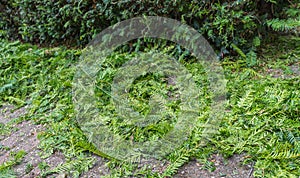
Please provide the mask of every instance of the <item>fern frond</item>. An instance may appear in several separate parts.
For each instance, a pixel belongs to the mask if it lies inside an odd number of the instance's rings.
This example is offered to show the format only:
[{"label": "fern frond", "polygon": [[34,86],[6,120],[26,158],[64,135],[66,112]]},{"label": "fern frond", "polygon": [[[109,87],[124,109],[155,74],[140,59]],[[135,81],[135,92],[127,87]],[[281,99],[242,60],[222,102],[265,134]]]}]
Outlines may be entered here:
[{"label": "fern frond", "polygon": [[120,161],[116,159],[98,150],[92,143],[85,141],[81,141],[77,143],[76,146],[80,148],[81,149],[83,150],[81,151],[89,151],[101,157],[112,160],[118,161]]},{"label": "fern frond", "polygon": [[246,58],[246,55],[245,54],[239,47],[232,43],[231,46],[233,49],[234,50],[243,58]]},{"label": "fern frond", "polygon": [[267,25],[273,29],[273,30],[278,31],[290,31],[295,30],[300,27],[300,18],[294,19],[291,18],[287,19],[280,19],[276,18],[276,19],[269,20],[267,21]]},{"label": "fern frond", "polygon": [[7,169],[1,170],[0,171],[0,178],[17,178],[16,174],[12,169],[8,168]]},{"label": "fern frond", "polygon": [[72,177],[79,177],[80,173],[84,171],[84,172],[88,171],[88,170],[94,163],[95,159],[90,157],[91,158],[82,157],[77,158],[79,159],[74,159],[69,161],[56,167],[55,168],[44,173],[44,175],[49,175],[55,173],[72,172]]},{"label": "fern frond", "polygon": [[295,136],[294,135],[290,130],[287,135],[287,139],[290,144],[295,144],[296,140],[297,141]]},{"label": "fern frond", "polygon": [[287,159],[296,158],[300,158],[300,153],[299,153],[295,151],[286,150],[282,151],[279,152],[277,151],[272,152],[268,157],[268,158],[275,159]]},{"label": "fern frond", "polygon": [[188,162],[191,155],[190,155],[191,153],[187,151],[184,151],[180,150],[179,152],[175,152],[174,155],[175,155],[175,159],[173,160],[171,160],[171,164],[167,167],[162,176],[163,177],[171,177],[169,176],[174,175],[181,166]]}]

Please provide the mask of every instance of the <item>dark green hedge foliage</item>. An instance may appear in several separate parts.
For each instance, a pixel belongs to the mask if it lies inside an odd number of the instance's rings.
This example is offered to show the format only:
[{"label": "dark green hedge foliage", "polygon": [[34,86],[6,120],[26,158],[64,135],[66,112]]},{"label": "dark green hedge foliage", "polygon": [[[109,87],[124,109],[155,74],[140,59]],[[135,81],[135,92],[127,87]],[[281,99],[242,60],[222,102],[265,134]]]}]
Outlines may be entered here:
[{"label": "dark green hedge foliage", "polygon": [[89,42],[95,35],[105,28],[122,20],[144,15],[162,16],[180,20],[192,26],[200,32],[217,48],[229,49],[232,43],[240,47],[245,47],[246,44],[252,43],[252,39],[259,34],[263,35],[265,31],[263,27],[267,19],[276,17],[280,15],[284,8],[290,6],[291,1],[279,0],[231,0],[227,1],[223,0],[216,1],[202,0],[192,0],[194,1],[183,0],[100,0],[1,0],[0,9],[0,38],[19,39],[26,42],[74,46],[83,46]]}]

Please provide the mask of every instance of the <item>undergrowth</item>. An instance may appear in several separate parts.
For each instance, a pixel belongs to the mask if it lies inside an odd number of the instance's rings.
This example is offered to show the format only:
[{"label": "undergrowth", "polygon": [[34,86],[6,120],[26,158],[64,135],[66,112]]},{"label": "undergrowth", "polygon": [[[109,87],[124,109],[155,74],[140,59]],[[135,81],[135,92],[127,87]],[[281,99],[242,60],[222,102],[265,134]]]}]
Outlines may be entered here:
[{"label": "undergrowth", "polygon": [[[79,60],[80,50],[67,49],[63,47],[47,49],[17,42],[0,41],[0,105],[13,104],[19,107],[29,105],[29,112],[17,121],[30,120],[38,124],[43,124],[47,129],[39,134],[40,143],[39,147],[42,151],[42,158],[47,158],[57,151],[62,152],[66,159],[65,163],[53,169],[45,168],[42,172],[42,176],[50,175],[54,173],[67,173],[74,178],[89,170],[96,163],[93,154],[106,158],[107,165],[110,169],[111,177],[166,177],[174,175],[180,167],[194,157],[204,165],[211,154],[219,152],[228,158],[234,154],[247,153],[248,157],[244,163],[253,162],[255,167],[254,176],[259,177],[291,177],[300,176],[300,110],[300,94],[299,75],[289,68],[293,65],[299,66],[299,37],[284,37],[275,41],[283,45],[273,45],[268,42],[263,44],[264,48],[258,50],[258,57],[255,63],[250,63],[242,57],[238,59],[225,58],[222,62],[228,82],[227,86],[228,94],[227,111],[222,120],[219,131],[206,146],[200,145],[202,128],[200,123],[195,123],[196,127],[186,141],[166,158],[168,165],[163,173],[154,172],[145,166],[141,168],[136,164],[118,161],[96,149],[87,139],[76,122],[72,100],[72,80],[76,71],[74,67]],[[134,108],[142,113],[147,114],[148,110],[146,102],[152,92],[157,91],[166,96],[175,89],[168,84],[167,79],[162,76],[154,74],[141,76],[133,85],[131,93]],[[169,128],[170,120],[165,119],[158,126],[144,129],[138,129],[120,121],[111,123],[111,127],[116,128],[116,132],[133,141],[142,141],[156,135],[162,136]],[[206,76],[201,67],[194,63],[185,62],[185,66],[194,75],[194,79],[203,90],[203,104],[209,105],[210,95],[205,89]],[[109,64],[105,69],[107,76],[97,82],[99,86],[108,90],[114,71],[120,64],[113,65],[113,62],[125,61],[131,55],[116,54],[111,56]],[[99,96],[98,105],[105,114],[109,115],[112,107],[109,103],[109,96],[99,90],[96,96]],[[265,71],[270,68],[287,70],[288,78],[272,78]],[[204,107],[198,121],[206,120],[208,107]],[[167,104],[170,112],[178,110],[176,101]],[[8,134],[9,124],[0,126],[0,134]],[[6,165],[4,174],[11,175],[14,164]]]}]

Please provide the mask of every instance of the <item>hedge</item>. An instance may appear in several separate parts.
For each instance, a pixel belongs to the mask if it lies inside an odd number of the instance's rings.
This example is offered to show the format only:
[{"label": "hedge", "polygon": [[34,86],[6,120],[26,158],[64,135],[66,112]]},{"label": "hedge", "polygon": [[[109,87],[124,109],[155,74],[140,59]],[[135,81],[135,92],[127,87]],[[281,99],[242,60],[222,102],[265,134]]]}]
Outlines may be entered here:
[{"label": "hedge", "polygon": [[289,1],[281,0],[231,0],[227,1],[223,0],[216,1],[202,0],[194,0],[192,1],[184,0],[119,0],[42,0],[2,0],[0,15],[0,38],[18,39],[25,42],[45,44],[74,46],[78,47],[86,45],[95,35],[107,27],[120,21],[134,17],[145,15],[169,17],[186,23],[199,31],[218,49],[229,50],[232,44],[237,47],[244,49],[251,47],[253,38],[266,33],[265,25],[267,20],[271,18],[279,17],[285,9],[291,5]]}]

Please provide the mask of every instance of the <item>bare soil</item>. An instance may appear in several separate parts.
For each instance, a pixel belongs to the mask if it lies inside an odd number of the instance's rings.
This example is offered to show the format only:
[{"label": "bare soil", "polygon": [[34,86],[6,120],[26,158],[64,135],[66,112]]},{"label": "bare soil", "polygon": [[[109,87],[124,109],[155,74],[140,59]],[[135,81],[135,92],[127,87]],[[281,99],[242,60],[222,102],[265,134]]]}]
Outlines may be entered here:
[{"label": "bare soil", "polygon": [[221,155],[217,154],[214,154],[210,159],[211,162],[213,162],[216,169],[212,172],[204,168],[205,166],[202,164],[200,164],[196,161],[191,161],[179,169],[178,173],[173,177],[176,178],[197,178],[195,177],[212,178],[222,177],[233,178],[253,178],[254,164],[243,165],[243,161],[247,156],[246,154],[236,155],[233,156],[228,159],[224,159]]},{"label": "bare soil", "polygon": [[275,69],[271,68],[266,70],[267,71],[262,71],[263,74],[266,75],[270,76],[274,78],[281,78],[283,79],[290,78],[298,76],[300,76],[300,62],[297,62],[299,63],[289,66],[288,66],[290,70],[291,73],[290,74],[286,74],[284,70],[280,69]]},{"label": "bare soil", "polygon": [[[23,150],[27,153],[23,159],[21,164],[14,166],[14,171],[17,173],[18,177],[22,177],[26,178],[37,177],[41,172],[37,165],[43,161],[47,163],[51,167],[55,167],[64,161],[64,156],[60,153],[55,153],[43,160],[40,156],[40,150],[38,149],[39,141],[37,137],[37,134],[45,129],[42,125],[36,125],[29,121],[24,121],[20,123],[13,125],[15,131],[12,131],[10,134],[0,137],[0,145],[8,149],[1,150],[0,155],[0,164],[10,159],[10,153],[19,151]],[[5,106],[0,109],[0,123],[8,124],[12,119],[15,119],[25,114],[26,112],[26,108],[21,108],[13,111],[14,106]],[[31,170],[28,169],[32,166]]]}]

